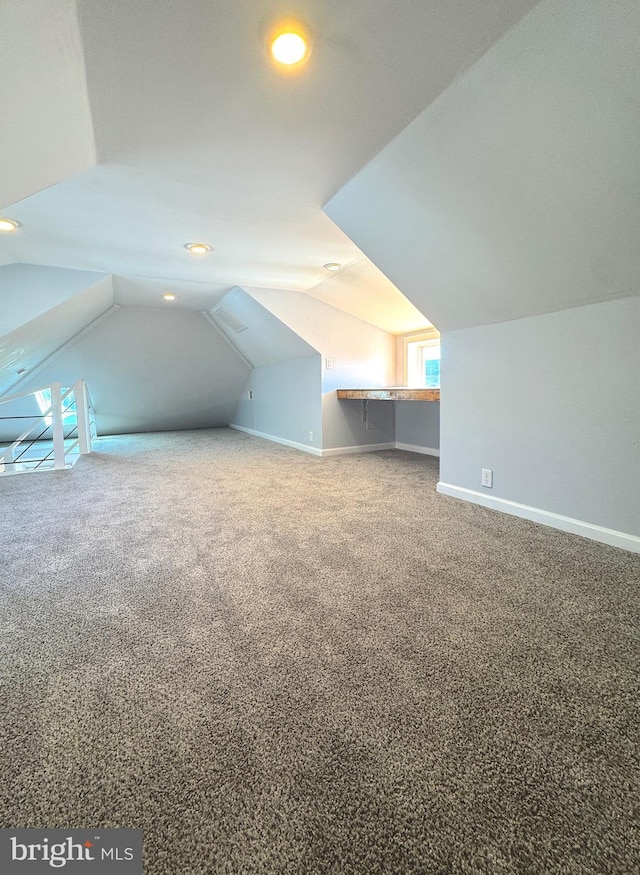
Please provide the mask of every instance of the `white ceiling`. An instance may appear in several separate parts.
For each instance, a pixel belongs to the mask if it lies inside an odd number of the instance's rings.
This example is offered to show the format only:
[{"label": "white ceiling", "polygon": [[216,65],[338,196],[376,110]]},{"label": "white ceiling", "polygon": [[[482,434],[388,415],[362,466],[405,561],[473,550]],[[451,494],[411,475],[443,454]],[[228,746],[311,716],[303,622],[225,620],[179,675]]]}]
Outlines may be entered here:
[{"label": "white ceiling", "polygon": [[[0,179],[0,206],[24,225],[17,233],[0,241],[0,263],[21,262],[112,273],[117,303],[158,307],[160,292],[173,285],[179,296],[178,307],[207,310],[231,287],[240,285],[306,292],[395,333],[421,326],[426,320],[369,261],[322,210],[324,202],[535,4],[534,0],[296,0],[285,4],[272,0],[77,0],[79,29],[69,0],[2,0],[0,54],[15,59],[10,77],[3,77],[0,107],[20,136]],[[264,46],[264,30],[283,16],[300,18],[315,35],[310,61],[297,74],[284,74],[270,64]],[[17,144],[37,158],[22,169],[21,193],[44,189],[17,203],[11,180],[20,165]],[[38,124],[29,124],[35,105],[24,96],[49,93],[55,82],[53,111],[36,104]],[[215,251],[199,259],[186,252],[184,244],[195,240],[210,243]],[[90,167],[92,152],[85,127],[88,94],[98,166]],[[331,260],[347,267],[332,277],[321,266]],[[78,75],[78,38],[83,48],[86,78]],[[64,13],[63,25],[55,26],[51,10]]]},{"label": "white ceiling", "polygon": [[95,149],[84,65],[83,51],[75,3],[50,0],[0,0],[0,57],[3,61],[0,79],[0,210],[46,187],[57,183],[95,164]]},{"label": "white ceiling", "polygon": [[[12,391],[23,390],[27,384],[33,389],[47,384],[47,380],[41,377],[40,367],[50,357],[63,348],[66,343],[110,310],[113,300],[113,293],[110,276],[103,278],[65,297],[57,296],[52,304],[51,299],[41,313],[33,318],[33,313],[29,314],[28,320],[0,338],[0,396]],[[17,372],[21,367],[27,370],[26,376],[21,378]],[[68,386],[79,377],[77,372]],[[50,379],[60,379],[54,376]]]}]

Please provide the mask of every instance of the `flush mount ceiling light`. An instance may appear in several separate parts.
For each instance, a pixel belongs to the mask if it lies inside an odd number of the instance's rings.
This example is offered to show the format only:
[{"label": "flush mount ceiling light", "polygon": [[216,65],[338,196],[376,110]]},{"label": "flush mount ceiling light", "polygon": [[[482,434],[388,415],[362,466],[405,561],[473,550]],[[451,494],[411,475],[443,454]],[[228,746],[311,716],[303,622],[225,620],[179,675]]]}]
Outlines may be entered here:
[{"label": "flush mount ceiling light", "polygon": [[0,232],[5,232],[9,233],[15,231],[19,227],[19,223],[17,221],[7,217],[0,217]]},{"label": "flush mount ceiling light", "polygon": [[308,58],[310,53],[310,35],[307,29],[299,22],[281,22],[269,31],[267,43],[271,57],[279,64],[292,68],[300,67]]},{"label": "flush mount ceiling light", "polygon": [[175,301],[177,297],[174,293],[166,292],[168,293],[163,293],[161,296],[164,300],[169,301]]},{"label": "flush mount ceiling light", "polygon": [[287,65],[293,65],[299,63],[305,56],[307,52],[307,46],[305,40],[297,33],[290,32],[279,35],[272,44],[271,49],[273,57],[280,63]]},{"label": "flush mount ceiling light", "polygon": [[333,262],[335,263],[328,263],[323,265],[323,266],[327,271],[334,272],[338,271],[341,269],[341,265],[338,263]]},{"label": "flush mount ceiling light", "polygon": [[192,243],[188,244],[185,244],[185,248],[191,253],[197,255],[203,255],[211,251],[212,247],[207,244],[203,243]]}]

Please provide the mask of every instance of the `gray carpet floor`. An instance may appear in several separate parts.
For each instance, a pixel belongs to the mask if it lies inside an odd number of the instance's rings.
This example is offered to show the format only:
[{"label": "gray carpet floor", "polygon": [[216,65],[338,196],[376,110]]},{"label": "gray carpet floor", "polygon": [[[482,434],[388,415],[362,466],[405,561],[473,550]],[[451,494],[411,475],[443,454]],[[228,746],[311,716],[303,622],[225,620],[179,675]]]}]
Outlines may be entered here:
[{"label": "gray carpet floor", "polygon": [[320,459],[225,429],[100,439],[95,455],[81,459],[72,471],[14,476],[0,480],[2,546],[0,820],[7,827],[143,827],[146,874],[217,873],[630,873],[640,872],[638,770],[638,601],[640,557],[436,494],[437,459],[396,451]]}]

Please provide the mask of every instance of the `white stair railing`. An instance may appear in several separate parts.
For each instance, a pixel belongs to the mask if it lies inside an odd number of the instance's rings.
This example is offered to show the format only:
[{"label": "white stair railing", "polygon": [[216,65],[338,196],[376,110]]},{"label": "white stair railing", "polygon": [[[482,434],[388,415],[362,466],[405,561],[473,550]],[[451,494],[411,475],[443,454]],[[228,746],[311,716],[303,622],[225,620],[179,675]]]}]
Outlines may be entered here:
[{"label": "white stair railing", "polygon": [[[28,427],[2,451],[0,447],[0,474],[7,474],[39,470],[63,469],[71,467],[80,455],[92,453],[92,439],[96,436],[95,417],[88,390],[85,381],[80,379],[67,389],[57,382],[39,389],[17,394],[0,400],[0,424],[5,434],[10,432],[14,425],[23,420],[28,421]],[[25,400],[32,396],[39,409],[39,413],[32,415],[4,413],[21,401],[23,410]]]}]

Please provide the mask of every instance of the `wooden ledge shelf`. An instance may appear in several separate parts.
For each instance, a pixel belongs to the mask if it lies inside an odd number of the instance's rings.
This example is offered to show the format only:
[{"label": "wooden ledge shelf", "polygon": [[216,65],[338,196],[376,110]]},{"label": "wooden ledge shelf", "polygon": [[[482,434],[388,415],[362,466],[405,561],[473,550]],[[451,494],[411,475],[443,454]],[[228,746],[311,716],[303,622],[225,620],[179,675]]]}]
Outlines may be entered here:
[{"label": "wooden ledge shelf", "polygon": [[377,400],[400,401],[440,401],[440,389],[414,389],[399,387],[388,387],[390,388],[370,389],[337,389],[337,396],[338,400]]}]

